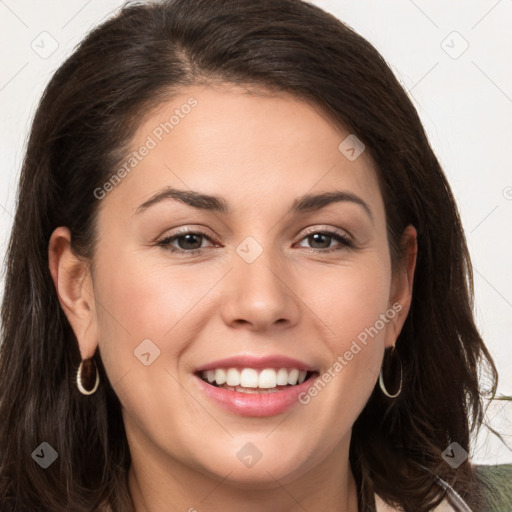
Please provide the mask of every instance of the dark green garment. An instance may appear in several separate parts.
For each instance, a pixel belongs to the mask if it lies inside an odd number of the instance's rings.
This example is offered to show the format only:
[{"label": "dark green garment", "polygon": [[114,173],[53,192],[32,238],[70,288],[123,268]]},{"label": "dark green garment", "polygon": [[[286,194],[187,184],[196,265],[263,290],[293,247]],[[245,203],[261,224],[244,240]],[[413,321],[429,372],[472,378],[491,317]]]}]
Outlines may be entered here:
[{"label": "dark green garment", "polygon": [[477,465],[478,474],[486,489],[486,495],[489,505],[488,512],[512,512],[512,464],[506,464],[502,465]]}]

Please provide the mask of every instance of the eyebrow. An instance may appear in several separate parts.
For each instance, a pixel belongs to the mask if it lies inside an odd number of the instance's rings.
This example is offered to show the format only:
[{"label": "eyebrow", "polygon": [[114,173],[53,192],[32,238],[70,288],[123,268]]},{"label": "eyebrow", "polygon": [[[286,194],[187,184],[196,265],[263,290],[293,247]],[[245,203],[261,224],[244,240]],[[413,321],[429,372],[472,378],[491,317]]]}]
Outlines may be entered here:
[{"label": "eyebrow", "polygon": [[[205,194],[194,191],[181,190],[170,187],[166,187],[141,204],[136,210],[134,215],[138,215],[152,206],[162,201],[169,199],[175,199],[195,208],[229,215],[230,211],[228,204],[224,198]],[[349,202],[354,203],[362,207],[373,222],[373,215],[371,210],[366,202],[354,193],[342,190],[333,191],[316,194],[306,194],[296,199],[292,204],[288,213],[301,214],[321,209],[331,204],[338,202]]]}]

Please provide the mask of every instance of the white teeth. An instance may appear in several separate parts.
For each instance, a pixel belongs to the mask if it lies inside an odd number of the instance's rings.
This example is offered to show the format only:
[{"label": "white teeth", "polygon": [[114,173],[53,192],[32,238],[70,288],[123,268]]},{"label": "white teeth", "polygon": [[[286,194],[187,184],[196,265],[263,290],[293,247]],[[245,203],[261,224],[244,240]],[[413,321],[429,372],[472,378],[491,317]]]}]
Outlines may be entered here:
[{"label": "white teeth", "polygon": [[225,384],[226,380],[226,372],[222,369],[216,369],[215,372],[215,378],[211,380],[209,376],[207,375],[208,380],[210,383],[214,381],[219,385]]},{"label": "white teeth", "polygon": [[240,386],[247,388],[258,388],[258,372],[254,369],[250,368],[246,368],[241,371],[240,377]]},{"label": "white teeth", "polygon": [[226,383],[228,386],[239,386],[240,384],[240,373],[237,369],[233,368],[231,368],[227,370]]},{"label": "white teeth", "polygon": [[276,380],[277,385],[287,385],[288,383],[288,371],[284,368],[280,368],[277,373]]},{"label": "white teeth", "polygon": [[299,370],[295,369],[292,370],[288,372],[288,384],[293,385],[297,384],[297,382],[299,374]]},{"label": "white teeth", "polygon": [[277,384],[276,381],[276,373],[274,369],[265,369],[260,372],[259,378],[259,388],[275,388]]},{"label": "white teeth", "polygon": [[214,369],[201,372],[202,377],[210,383],[216,382],[218,386],[224,385],[234,388],[252,388],[271,389],[280,386],[301,384],[306,380],[307,371],[295,369],[279,368],[280,369],[267,368],[262,370],[258,370],[251,368],[245,368],[241,370],[234,368],[230,368],[224,369]]}]

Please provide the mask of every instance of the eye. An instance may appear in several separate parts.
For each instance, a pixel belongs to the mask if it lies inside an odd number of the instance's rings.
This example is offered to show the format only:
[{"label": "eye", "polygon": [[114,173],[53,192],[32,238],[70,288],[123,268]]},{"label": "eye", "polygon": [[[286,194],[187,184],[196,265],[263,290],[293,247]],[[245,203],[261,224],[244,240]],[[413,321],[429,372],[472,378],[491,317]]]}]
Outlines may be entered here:
[{"label": "eye", "polygon": [[[215,242],[206,233],[199,231],[184,230],[159,241],[157,245],[163,247],[168,251],[172,253],[178,253],[194,255],[200,255],[206,247],[201,243],[205,240],[212,242],[215,246]],[[312,231],[300,240],[305,240],[318,247],[311,247],[312,251],[323,252],[330,252],[354,247],[353,242],[344,235],[336,231],[324,230],[320,231]],[[332,240],[338,242],[337,246],[331,247]]]},{"label": "eye", "polygon": [[[353,248],[354,246],[353,242],[347,237],[336,231],[323,230],[321,231],[314,231],[307,234],[302,240],[306,240],[311,244],[316,245],[316,247],[312,247],[313,250],[321,252],[329,252],[339,250],[346,248]],[[339,242],[339,245],[333,247],[330,245],[333,240]]]},{"label": "eye", "polygon": [[[182,253],[200,254],[203,252],[202,239],[213,241],[208,235],[200,231],[193,231],[185,230],[159,241],[157,245],[162,246],[167,250],[173,253],[175,252]],[[175,242],[177,242],[178,247],[171,245]]]}]

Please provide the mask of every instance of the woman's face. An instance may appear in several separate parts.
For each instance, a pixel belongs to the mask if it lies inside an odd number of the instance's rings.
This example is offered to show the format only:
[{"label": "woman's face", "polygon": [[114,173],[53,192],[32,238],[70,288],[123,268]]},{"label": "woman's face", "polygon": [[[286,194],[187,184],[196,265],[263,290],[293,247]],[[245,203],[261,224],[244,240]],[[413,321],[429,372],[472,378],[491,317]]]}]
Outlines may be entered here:
[{"label": "woman's face", "polygon": [[[352,425],[366,403],[378,377],[385,346],[393,346],[409,308],[414,257],[404,273],[392,280],[384,206],[371,160],[361,146],[327,121],[318,109],[290,96],[263,97],[234,87],[218,88],[191,87],[155,112],[139,127],[124,169],[97,194],[100,208],[98,220],[99,237],[91,283],[90,312],[72,320],[83,357],[91,357],[98,345],[108,377],[121,402],[131,453],[152,459],[154,467],[179,467],[247,485],[278,480],[283,484],[317,468],[325,468],[347,458]],[[222,370],[240,369],[245,390],[255,390],[256,383],[271,386],[297,374],[292,369],[317,372],[299,386],[264,388],[257,394],[221,389],[203,381],[197,372],[207,367],[214,370],[206,375],[222,379]],[[184,193],[184,200],[159,195],[170,188]],[[226,378],[235,379],[239,372],[229,371]]]}]

